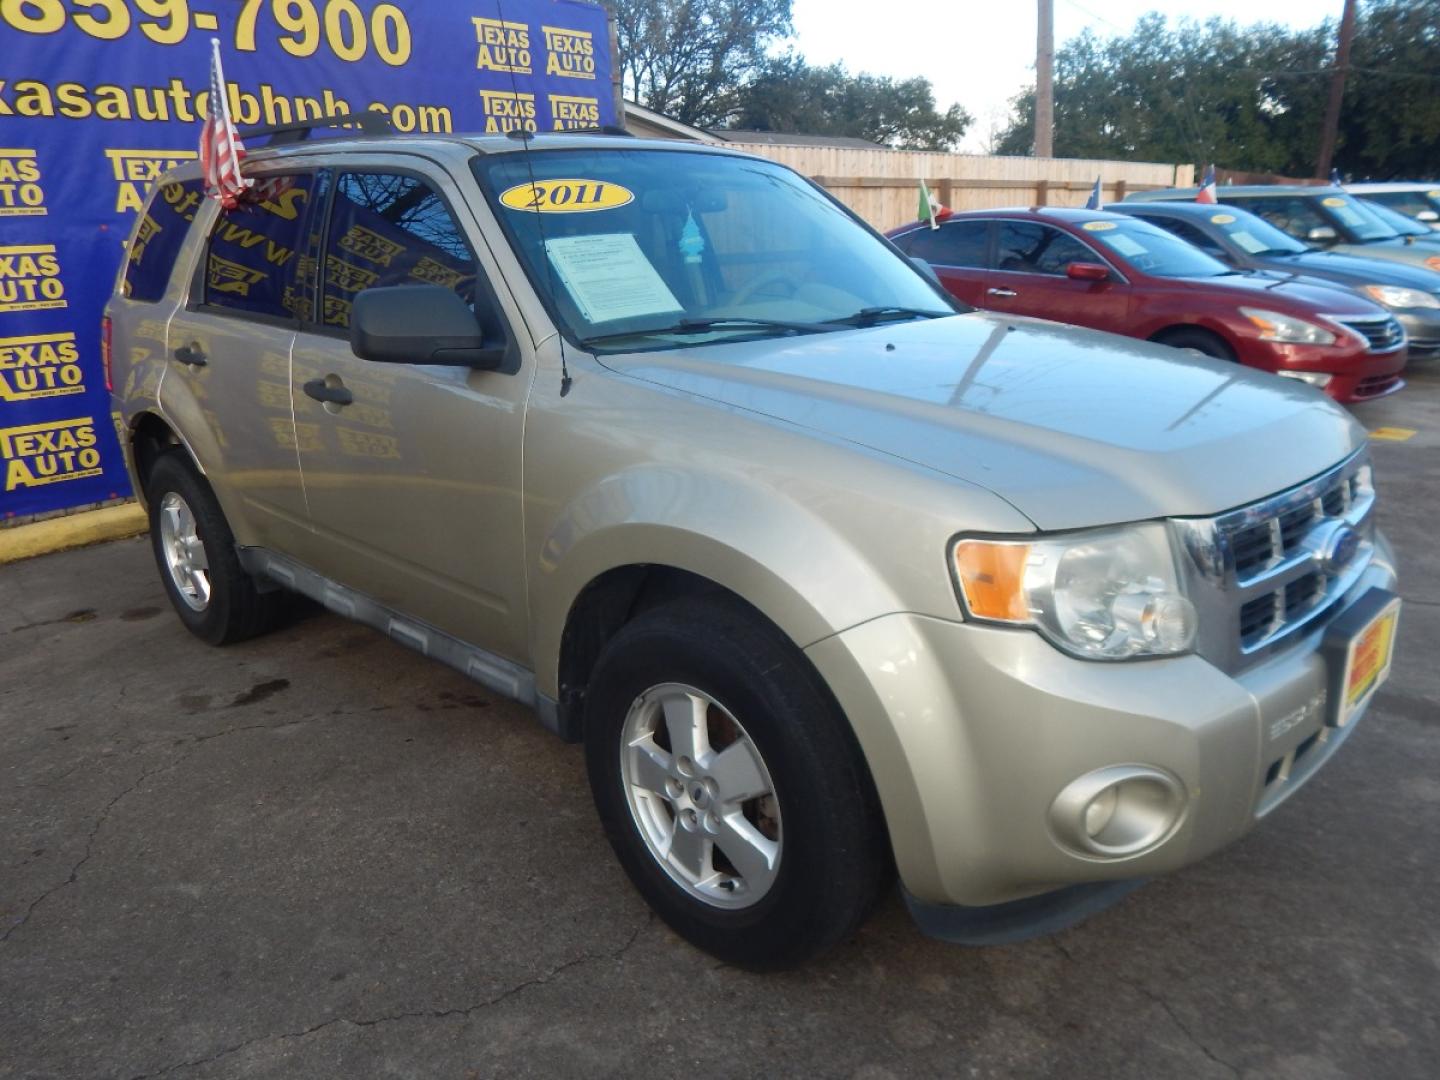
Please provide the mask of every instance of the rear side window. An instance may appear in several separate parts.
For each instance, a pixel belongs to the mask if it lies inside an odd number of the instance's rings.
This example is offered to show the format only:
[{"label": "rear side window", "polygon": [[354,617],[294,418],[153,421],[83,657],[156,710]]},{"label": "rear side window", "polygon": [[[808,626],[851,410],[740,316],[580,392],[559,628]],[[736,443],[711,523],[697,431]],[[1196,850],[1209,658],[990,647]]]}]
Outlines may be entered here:
[{"label": "rear side window", "polygon": [[907,252],[930,263],[946,266],[984,268],[986,260],[988,223],[983,221],[943,223],[939,229],[924,228],[910,234]]},{"label": "rear side window", "polygon": [[443,198],[422,179],[400,173],[343,173],[336,184],[326,245],[321,320],[327,326],[348,328],[354,295],[365,288],[403,285],[436,284],[454,289],[468,303],[473,301],[476,278],[476,262],[463,233]]},{"label": "rear side window", "polygon": [[220,214],[212,231],[206,258],[204,304],[249,315],[285,320],[295,318],[295,277],[304,239],[302,231],[315,180],[312,174],[268,178],[280,189],[263,203]]},{"label": "rear side window", "polygon": [[158,302],[164,295],[176,260],[195,215],[203,200],[203,181],[196,179],[182,182],[171,182],[160,185],[144,211],[129,251],[122,289],[123,295],[133,300],[150,303]]}]

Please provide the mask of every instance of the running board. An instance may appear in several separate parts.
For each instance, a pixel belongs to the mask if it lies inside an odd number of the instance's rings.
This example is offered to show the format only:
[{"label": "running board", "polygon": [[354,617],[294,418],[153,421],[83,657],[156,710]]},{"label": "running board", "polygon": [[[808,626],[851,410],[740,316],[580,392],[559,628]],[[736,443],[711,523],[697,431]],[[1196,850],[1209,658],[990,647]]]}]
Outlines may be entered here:
[{"label": "running board", "polygon": [[537,691],[533,672],[507,659],[456,638],[421,621],[396,612],[372,598],[333,581],[287,556],[259,547],[237,548],[238,558],[245,572],[307,597],[334,613],[378,630],[400,644],[451,667],[490,690],[534,709],[542,725],[568,742],[579,742],[579,732],[569,731],[556,702]]}]

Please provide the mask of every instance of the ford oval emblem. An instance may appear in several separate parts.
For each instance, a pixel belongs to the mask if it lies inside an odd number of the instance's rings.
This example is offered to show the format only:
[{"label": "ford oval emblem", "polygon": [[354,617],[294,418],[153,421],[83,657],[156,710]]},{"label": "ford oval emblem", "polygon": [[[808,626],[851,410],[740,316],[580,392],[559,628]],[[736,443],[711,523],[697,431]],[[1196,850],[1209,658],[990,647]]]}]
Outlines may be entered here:
[{"label": "ford oval emblem", "polygon": [[1349,525],[1341,525],[1334,529],[1323,547],[1318,553],[1318,560],[1323,571],[1332,576],[1341,573],[1354,557],[1359,549],[1361,539],[1359,533]]}]

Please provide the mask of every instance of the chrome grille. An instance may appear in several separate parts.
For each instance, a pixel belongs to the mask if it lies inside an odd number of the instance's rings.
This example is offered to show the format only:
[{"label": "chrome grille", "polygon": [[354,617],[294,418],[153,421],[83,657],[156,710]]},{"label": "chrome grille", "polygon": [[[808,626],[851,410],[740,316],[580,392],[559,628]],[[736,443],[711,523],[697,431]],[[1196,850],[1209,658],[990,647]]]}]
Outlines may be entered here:
[{"label": "chrome grille", "polygon": [[1405,344],[1405,333],[1400,323],[1392,316],[1338,319],[1341,324],[1354,331],[1364,338],[1370,352],[1388,352]]},{"label": "chrome grille", "polygon": [[1201,616],[1201,652],[1228,669],[1238,667],[1317,621],[1354,585],[1373,557],[1373,489],[1370,465],[1358,454],[1325,474],[1280,494],[1212,518],[1175,520],[1175,525],[1191,558],[1190,593]]}]

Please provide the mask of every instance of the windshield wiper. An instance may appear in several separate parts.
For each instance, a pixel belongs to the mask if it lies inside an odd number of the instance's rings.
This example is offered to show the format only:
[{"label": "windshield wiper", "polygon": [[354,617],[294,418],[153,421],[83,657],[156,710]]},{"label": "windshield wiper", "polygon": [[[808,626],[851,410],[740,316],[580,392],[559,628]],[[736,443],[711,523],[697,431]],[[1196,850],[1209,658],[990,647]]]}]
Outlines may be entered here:
[{"label": "windshield wiper", "polygon": [[828,321],[833,325],[845,325],[863,328],[876,325],[879,321],[902,318],[939,318],[954,314],[954,311],[937,311],[897,306],[876,306],[863,308],[851,315]]},{"label": "windshield wiper", "polygon": [[630,337],[657,335],[679,335],[704,333],[713,330],[777,329],[795,333],[819,333],[834,329],[833,324],[824,322],[814,323],[756,318],[717,316],[701,318],[682,318],[670,326],[616,332],[581,339],[581,344],[587,347],[592,344]]}]

